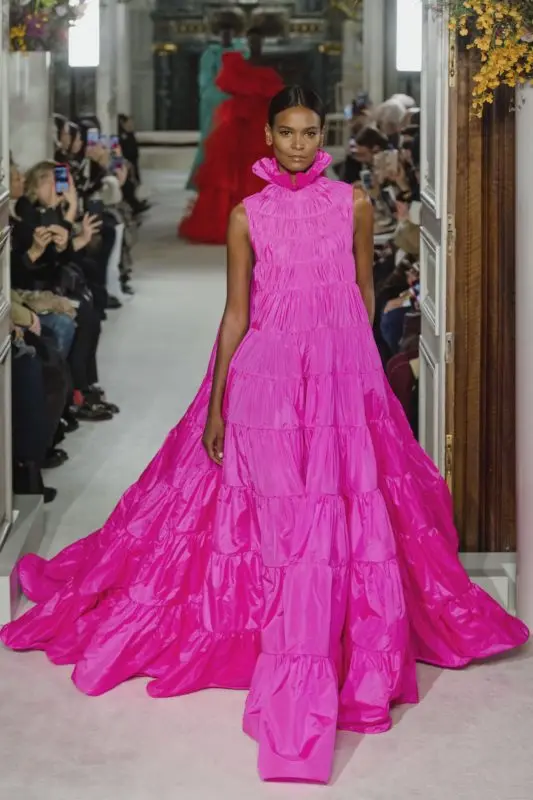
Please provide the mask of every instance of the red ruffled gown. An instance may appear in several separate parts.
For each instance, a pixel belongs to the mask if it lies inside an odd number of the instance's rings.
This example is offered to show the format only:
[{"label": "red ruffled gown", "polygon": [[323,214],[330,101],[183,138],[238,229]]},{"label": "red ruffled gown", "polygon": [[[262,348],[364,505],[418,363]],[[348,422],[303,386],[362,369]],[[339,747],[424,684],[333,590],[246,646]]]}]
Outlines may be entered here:
[{"label": "red ruffled gown", "polygon": [[270,154],[265,141],[265,128],[270,100],[283,88],[283,80],[273,68],[253,65],[243,57],[242,53],[232,52],[223,55],[222,67],[216,82],[218,87],[224,92],[232,96],[216,110],[214,127],[205,144],[205,157],[195,176],[198,195],[190,213],[181,222],[178,227],[179,236],[192,242],[214,244],[225,244],[230,213],[244,198],[261,190],[265,183],[252,172],[252,166],[258,160]]}]

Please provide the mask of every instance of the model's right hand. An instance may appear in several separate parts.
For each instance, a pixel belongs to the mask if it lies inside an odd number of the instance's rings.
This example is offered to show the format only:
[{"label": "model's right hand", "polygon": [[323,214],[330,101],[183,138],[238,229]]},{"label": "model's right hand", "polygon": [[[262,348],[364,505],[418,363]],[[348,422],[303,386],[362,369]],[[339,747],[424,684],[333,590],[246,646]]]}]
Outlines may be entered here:
[{"label": "model's right hand", "polygon": [[220,415],[209,415],[202,439],[203,445],[210,459],[215,463],[220,466],[222,465],[223,457],[224,440],[225,428],[223,420]]}]

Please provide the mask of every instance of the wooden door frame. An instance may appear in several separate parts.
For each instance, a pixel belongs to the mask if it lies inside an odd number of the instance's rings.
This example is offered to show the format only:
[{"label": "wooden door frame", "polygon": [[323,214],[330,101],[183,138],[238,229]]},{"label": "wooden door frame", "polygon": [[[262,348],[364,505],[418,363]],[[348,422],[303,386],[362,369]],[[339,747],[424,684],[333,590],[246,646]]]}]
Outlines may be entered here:
[{"label": "wooden door frame", "polygon": [[447,329],[454,334],[453,358],[446,368],[446,428],[448,451],[446,476],[453,494],[456,519],[463,549],[472,552],[505,552],[515,550],[516,534],[514,396],[515,379],[514,334],[514,221],[515,212],[514,115],[508,112],[512,94],[503,90],[481,120],[473,117],[471,111],[473,76],[478,68],[476,54],[460,39],[456,45],[456,70],[450,86],[449,209],[455,229],[449,254],[447,284]]}]

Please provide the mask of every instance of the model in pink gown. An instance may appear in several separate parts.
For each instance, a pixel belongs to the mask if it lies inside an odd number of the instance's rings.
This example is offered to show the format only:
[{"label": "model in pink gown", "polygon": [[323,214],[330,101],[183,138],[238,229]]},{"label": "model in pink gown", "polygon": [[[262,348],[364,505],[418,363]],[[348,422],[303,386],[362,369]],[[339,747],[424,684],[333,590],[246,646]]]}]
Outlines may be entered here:
[{"label": "model in pink gown", "polygon": [[460,562],[449,494],[438,471],[418,445],[385,378],[361,296],[354,279],[352,186],[321,177],[330,157],[320,152],[313,166],[292,185],[273,160],[263,159],[253,169],[269,185],[244,201],[255,255],[250,329],[232,359],[223,407],[226,424],[223,469],[209,460],[202,446],[214,359],[192,405],[141,477],[125,494],[102,529],[68,547],[48,562],[31,554],[17,568],[24,591],[37,605],[2,630],[3,643],[16,650],[42,649],[55,664],[74,664],[73,681],[82,692],[96,696],[135,676],[149,676],[148,694],[162,698],[212,687],[248,689],[243,729],[259,743],[259,775],[264,779],[329,781],[337,729],[376,734],[391,727],[391,705],[417,702],[416,660],[454,669],[520,645],[528,639],[528,629],[470,581]]}]

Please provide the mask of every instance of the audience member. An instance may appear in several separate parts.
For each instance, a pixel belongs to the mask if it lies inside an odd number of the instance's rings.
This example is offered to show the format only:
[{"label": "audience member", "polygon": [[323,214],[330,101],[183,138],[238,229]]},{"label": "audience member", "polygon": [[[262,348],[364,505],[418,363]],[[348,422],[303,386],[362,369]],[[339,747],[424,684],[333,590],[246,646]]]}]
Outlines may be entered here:
[{"label": "audience member", "polygon": [[134,180],[137,185],[141,184],[139,161],[139,148],[135,134],[133,121],[132,117],[125,114],[118,114],[118,133],[122,150],[124,157],[131,165]]},{"label": "audience member", "polygon": [[339,177],[348,183],[359,184],[368,192],[375,208],[375,250],[374,280],[376,295],[376,309],[374,331],[376,342],[393,387],[404,406],[412,425],[416,430],[416,408],[418,341],[420,329],[419,287],[420,214],[420,112],[412,98],[398,93],[374,109],[367,98],[354,102],[352,110],[352,134],[344,162],[335,169]]},{"label": "audience member", "polygon": [[[13,422],[13,478],[15,493],[40,493],[46,502],[53,500],[57,492],[44,484],[41,470],[59,466],[69,458],[67,452],[58,446],[69,432],[79,427],[80,422],[111,420],[120,409],[106,401],[104,392],[98,384],[97,357],[101,326],[106,308],[120,307],[107,292],[108,265],[116,258],[117,266],[127,263],[121,283],[126,292],[132,262],[131,253],[134,237],[124,230],[133,226],[133,209],[124,206],[124,188],[129,182],[136,213],[144,209],[135,204],[135,186],[139,177],[138,152],[126,148],[134,163],[113,168],[105,143],[87,146],[87,130],[98,121],[85,119],[76,124],[54,114],[55,161],[39,162],[24,176],[11,158],[10,169],[11,275],[12,291],[11,297]],[[68,165],[70,178],[64,188],[58,185],[59,165]]]}]

